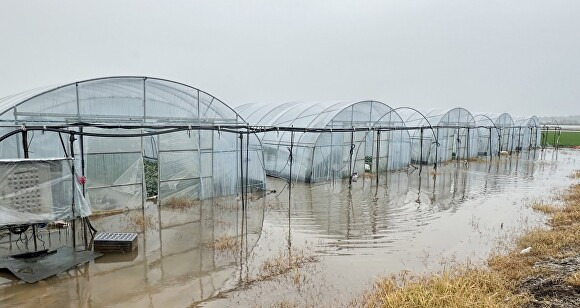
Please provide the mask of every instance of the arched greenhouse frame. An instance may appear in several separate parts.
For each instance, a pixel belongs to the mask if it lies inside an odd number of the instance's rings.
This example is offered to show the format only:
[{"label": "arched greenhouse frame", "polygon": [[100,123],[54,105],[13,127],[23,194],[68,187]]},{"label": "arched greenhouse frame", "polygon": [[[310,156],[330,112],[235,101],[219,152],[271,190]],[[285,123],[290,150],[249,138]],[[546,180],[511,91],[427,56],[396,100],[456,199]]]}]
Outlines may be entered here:
[{"label": "arched greenhouse frame", "polygon": [[[355,102],[329,102],[309,103],[291,102],[279,104],[246,104],[235,108],[251,125],[271,127],[297,127],[311,129],[325,129],[321,132],[307,132],[271,131],[259,134],[264,151],[265,167],[268,175],[310,182],[315,182],[338,179],[351,176],[355,172],[361,174],[366,171],[377,172],[398,169],[407,166],[410,160],[410,145],[408,132],[404,128],[405,124],[397,112],[389,106],[381,102],[371,100]],[[290,175],[289,148],[293,148],[293,169]],[[348,132],[331,131],[334,129],[352,129]],[[379,131],[380,127],[392,128]],[[365,130],[355,131],[358,127]]]},{"label": "arched greenhouse frame", "polygon": [[[121,76],[93,79],[32,90],[0,99],[0,137],[16,130],[22,130],[22,134],[15,134],[0,142],[0,159],[63,157],[76,153],[82,162],[78,168],[87,181],[82,189],[94,210],[133,209],[145,206],[146,188],[144,168],[144,153],[148,151],[151,157],[158,160],[158,199],[161,204],[171,198],[183,198],[195,200],[238,194],[241,186],[241,171],[250,188],[265,189],[265,176],[261,147],[255,135],[247,134],[245,139],[234,133],[216,130],[184,129],[188,126],[243,126],[247,124],[238,113],[217,98],[201,90],[175,81],[149,77]],[[70,141],[64,134],[48,130],[26,131],[26,126],[55,127],[76,133]],[[167,125],[183,128],[168,133]],[[134,137],[130,134],[150,136]],[[108,137],[98,137],[99,133]],[[246,166],[239,167],[245,161]]]},{"label": "arched greenhouse frame", "polygon": [[445,110],[432,110],[422,111],[411,108],[403,107],[397,109],[408,128],[411,141],[411,161],[418,164],[432,164],[455,159],[464,159],[478,156],[478,151],[477,137],[478,133],[474,117],[468,110],[459,107]]}]

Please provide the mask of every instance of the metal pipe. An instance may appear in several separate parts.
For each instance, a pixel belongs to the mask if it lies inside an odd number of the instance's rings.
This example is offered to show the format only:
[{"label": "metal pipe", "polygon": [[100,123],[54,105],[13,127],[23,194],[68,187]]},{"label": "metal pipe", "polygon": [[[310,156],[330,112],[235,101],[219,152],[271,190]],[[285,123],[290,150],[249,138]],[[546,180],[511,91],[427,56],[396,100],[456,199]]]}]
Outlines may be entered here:
[{"label": "metal pipe", "polygon": [[419,168],[419,174],[421,174],[423,162],[423,137],[424,131],[422,127],[420,130],[420,151]]},{"label": "metal pipe", "polygon": [[70,144],[70,157],[72,158],[73,162],[71,165],[72,183],[72,193],[73,191],[72,198],[72,231],[73,249],[76,249],[76,220],[75,199],[74,195],[75,187],[75,183],[76,179],[75,174],[75,166],[74,161],[75,157],[74,146],[75,137],[74,133],[71,133],[69,138]]},{"label": "metal pipe", "polygon": [[349,165],[349,187],[353,186],[352,185],[352,174],[353,176],[352,169],[352,158],[355,145],[354,144],[354,133],[355,132],[351,131],[351,139],[350,146]]},{"label": "metal pipe", "polygon": [[[377,145],[376,156],[376,163],[375,161],[376,169],[375,171],[376,175],[376,184],[378,187],[379,181],[379,167],[380,149],[380,144],[381,130],[377,131],[377,140],[376,147]],[[387,154],[388,156],[388,153]]]}]

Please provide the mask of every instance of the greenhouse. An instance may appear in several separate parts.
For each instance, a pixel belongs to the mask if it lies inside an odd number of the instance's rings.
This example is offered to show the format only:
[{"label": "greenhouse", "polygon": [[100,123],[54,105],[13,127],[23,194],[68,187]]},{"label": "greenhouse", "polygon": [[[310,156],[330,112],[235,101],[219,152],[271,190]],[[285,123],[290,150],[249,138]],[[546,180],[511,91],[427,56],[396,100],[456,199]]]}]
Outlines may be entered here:
[{"label": "greenhouse", "polygon": [[475,128],[476,123],[474,118],[470,112],[462,108],[456,108],[445,110],[438,110],[422,111],[411,108],[404,107],[397,110],[403,119],[407,127],[411,129],[409,132],[411,143],[411,158],[412,162],[420,164],[429,164],[436,163],[453,159],[464,159],[477,156],[478,152],[478,145],[477,140],[478,132]]},{"label": "greenhouse", "polygon": [[[111,77],[83,81],[29,91],[0,99],[0,137],[18,130],[22,131],[0,141],[0,159],[33,159],[75,157],[78,164],[76,175],[87,179],[82,188],[93,210],[101,210],[141,208],[145,203],[147,186],[157,185],[159,204],[175,198],[194,200],[237,194],[241,188],[240,173],[244,171],[244,181],[253,188],[265,189],[265,177],[261,147],[256,136],[249,133],[250,141],[245,135],[212,129],[199,129],[204,125],[215,127],[222,125],[248,125],[234,110],[210,94],[184,84],[162,79],[146,77]],[[157,171],[153,182],[146,184],[143,158],[145,152],[155,152],[149,158]],[[27,131],[31,126],[47,128]]]},{"label": "greenhouse", "polygon": [[507,151],[511,153],[515,149],[516,145],[514,140],[516,136],[514,134],[516,130],[514,126],[514,122],[511,116],[506,113],[498,114],[482,113],[478,113],[473,116],[476,120],[478,135],[478,154],[483,156],[490,155],[496,155],[503,151]]},{"label": "greenhouse", "polygon": [[516,145],[516,150],[528,150],[539,147],[541,142],[541,130],[540,123],[539,119],[535,116],[529,117],[516,117],[514,120],[515,127],[514,130],[514,142],[517,146]]},{"label": "greenhouse", "polygon": [[[404,129],[375,131],[368,128],[389,127],[404,128],[404,123],[398,113],[386,104],[375,101],[361,101],[359,102],[338,102],[305,103],[293,102],[278,104],[246,104],[236,108],[240,115],[252,125],[268,127],[292,127],[313,129],[315,128],[328,129],[321,132],[309,132],[271,131],[259,134],[264,152],[265,169],[268,175],[308,182],[314,182],[337,179],[351,176],[354,172],[362,174],[366,171],[381,171],[397,169],[407,166],[410,160],[410,145],[408,132]],[[333,132],[332,129],[354,129],[351,131]],[[290,148],[292,148],[292,164],[290,164]],[[357,128],[365,128],[358,131]]]}]

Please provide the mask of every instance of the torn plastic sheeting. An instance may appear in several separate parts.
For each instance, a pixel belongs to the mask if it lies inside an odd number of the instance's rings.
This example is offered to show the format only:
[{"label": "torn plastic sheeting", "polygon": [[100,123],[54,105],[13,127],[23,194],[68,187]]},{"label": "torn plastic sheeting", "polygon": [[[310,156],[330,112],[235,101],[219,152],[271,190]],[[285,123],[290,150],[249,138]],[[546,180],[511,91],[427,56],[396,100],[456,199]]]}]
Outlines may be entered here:
[{"label": "torn plastic sheeting", "polygon": [[[71,219],[73,215],[71,206],[74,192],[76,216],[83,217],[91,214],[89,205],[82,195],[82,190],[77,180],[77,176],[72,176],[71,164],[74,160],[65,158],[53,158],[51,159],[22,159],[0,160],[0,173],[2,177],[0,181],[0,225],[25,224]],[[71,184],[74,183],[74,191]]]}]

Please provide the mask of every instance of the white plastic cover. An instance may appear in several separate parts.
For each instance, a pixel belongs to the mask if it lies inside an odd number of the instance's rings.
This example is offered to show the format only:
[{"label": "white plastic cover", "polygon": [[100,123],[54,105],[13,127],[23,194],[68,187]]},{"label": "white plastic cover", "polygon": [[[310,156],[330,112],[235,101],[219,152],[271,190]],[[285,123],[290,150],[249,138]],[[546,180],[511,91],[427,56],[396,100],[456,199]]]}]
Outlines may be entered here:
[{"label": "white plastic cover", "polygon": [[[53,159],[28,159],[0,160],[0,172],[3,176],[0,180],[0,226],[19,224],[41,223],[57,220],[65,220],[72,219],[73,215],[72,206],[74,193],[75,217],[85,217],[91,214],[89,205],[82,195],[82,190],[78,180],[81,177],[77,174],[73,177],[72,170],[73,159],[55,158]],[[74,163],[76,169],[78,164]]]}]

